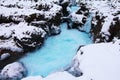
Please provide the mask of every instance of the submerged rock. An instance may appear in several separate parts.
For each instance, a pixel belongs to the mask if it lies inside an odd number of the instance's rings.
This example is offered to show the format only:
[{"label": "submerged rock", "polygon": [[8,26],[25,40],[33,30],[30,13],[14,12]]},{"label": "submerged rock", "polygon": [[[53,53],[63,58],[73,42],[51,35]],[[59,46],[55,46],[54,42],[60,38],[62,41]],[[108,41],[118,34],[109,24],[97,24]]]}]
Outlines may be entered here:
[{"label": "submerged rock", "polygon": [[24,66],[22,66],[24,65],[18,62],[14,62],[14,63],[9,64],[2,69],[1,71],[1,75],[3,79],[1,80],[17,80],[22,78],[26,76],[26,70]]}]

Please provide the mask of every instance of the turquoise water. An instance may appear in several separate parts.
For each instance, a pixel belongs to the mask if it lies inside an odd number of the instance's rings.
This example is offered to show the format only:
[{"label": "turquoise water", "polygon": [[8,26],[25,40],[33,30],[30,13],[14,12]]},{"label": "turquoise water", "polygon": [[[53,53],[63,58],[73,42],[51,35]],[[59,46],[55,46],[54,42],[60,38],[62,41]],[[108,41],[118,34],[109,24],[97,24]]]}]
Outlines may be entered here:
[{"label": "turquoise water", "polygon": [[[75,29],[71,29],[69,30],[67,29],[67,25],[66,23],[63,23],[59,26],[61,26],[61,30],[62,32],[58,35],[49,37],[45,42],[45,44],[38,50],[34,52],[30,53],[29,53],[19,61],[23,62],[26,67],[28,71],[28,76],[35,76],[39,75],[46,76],[51,73],[61,69],[65,67],[66,65],[70,64],[70,63],[77,51],[77,50],[80,45],[86,45],[92,43],[91,39],[89,38],[88,34],[87,34],[83,32],[81,32]],[[74,10],[76,9],[74,8],[73,8]]]},{"label": "turquoise water", "polygon": [[70,7],[71,11],[72,12],[78,11],[77,10],[81,7],[77,6],[72,6]]},{"label": "turquoise water", "polygon": [[25,57],[20,60],[20,61],[24,63],[24,64],[28,70],[28,76],[30,76],[41,75],[46,76],[52,72],[56,71],[61,69],[70,63],[76,53],[79,46],[82,45],[90,44],[91,42],[90,38],[89,38],[88,34],[84,33],[74,29],[68,30],[67,29],[67,25],[68,24],[65,23],[61,24],[61,29],[62,31],[60,35],[58,35],[50,37],[46,40],[44,45],[43,46],[43,47],[36,51],[32,53],[28,53]]}]

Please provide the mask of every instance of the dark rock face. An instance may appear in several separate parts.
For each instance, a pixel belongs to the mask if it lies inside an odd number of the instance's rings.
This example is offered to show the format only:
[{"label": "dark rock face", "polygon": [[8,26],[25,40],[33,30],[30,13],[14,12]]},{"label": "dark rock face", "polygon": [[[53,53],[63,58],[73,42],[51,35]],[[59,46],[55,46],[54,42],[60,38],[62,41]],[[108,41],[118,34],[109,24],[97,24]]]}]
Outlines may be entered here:
[{"label": "dark rock face", "polygon": [[68,10],[67,9],[68,5],[69,7],[70,1],[69,0],[65,1],[67,0],[61,0],[60,2],[60,6],[61,5],[63,9],[62,8],[62,12],[64,16],[68,16],[69,14]]},{"label": "dark rock face", "polygon": [[110,27],[109,31],[111,35],[109,40],[112,41],[112,39],[116,38],[115,37],[119,39],[120,39],[120,19],[118,17],[114,17],[116,18],[113,18],[113,21],[115,24],[112,23]]},{"label": "dark rock face", "polygon": [[[120,29],[119,25],[120,27],[120,20],[117,14],[115,17],[113,14],[112,16],[114,17],[111,19],[108,18],[111,16],[103,16],[105,15],[98,13],[100,12],[96,12],[96,13],[92,20],[92,24],[91,33],[93,37],[94,42],[98,43],[101,42],[108,42],[112,41],[115,37],[119,38],[119,33]],[[108,30],[104,31],[103,30],[105,24],[107,28],[108,26]],[[109,26],[106,25],[107,23],[108,25]],[[114,13],[116,14],[118,13]],[[106,21],[107,20],[109,21]]]},{"label": "dark rock face", "polygon": [[95,17],[92,18],[92,22],[91,33],[93,37],[93,41],[95,42],[98,37],[101,38],[100,42],[104,42],[104,38],[102,38],[102,36],[103,35],[99,34],[102,28],[102,25],[104,21],[105,17],[104,16],[100,17],[102,16],[97,13],[99,12],[96,12]]}]

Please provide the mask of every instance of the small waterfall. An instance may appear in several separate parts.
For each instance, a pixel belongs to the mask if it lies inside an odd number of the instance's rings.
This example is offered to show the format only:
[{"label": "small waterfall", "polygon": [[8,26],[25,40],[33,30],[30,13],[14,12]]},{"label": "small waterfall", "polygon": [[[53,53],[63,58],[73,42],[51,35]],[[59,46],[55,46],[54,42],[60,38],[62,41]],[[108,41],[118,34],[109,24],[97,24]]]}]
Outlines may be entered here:
[{"label": "small waterfall", "polygon": [[70,0],[70,2],[72,6],[76,5],[76,0]]}]

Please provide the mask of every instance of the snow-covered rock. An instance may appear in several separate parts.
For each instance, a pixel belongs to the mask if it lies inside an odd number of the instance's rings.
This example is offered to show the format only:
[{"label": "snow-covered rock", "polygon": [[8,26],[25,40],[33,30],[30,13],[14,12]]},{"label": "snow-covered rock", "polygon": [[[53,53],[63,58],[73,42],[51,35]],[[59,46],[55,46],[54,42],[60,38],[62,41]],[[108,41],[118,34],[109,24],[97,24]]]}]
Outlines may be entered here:
[{"label": "snow-covered rock", "polygon": [[118,36],[119,37],[118,33],[119,34],[120,27],[119,29],[120,23],[120,13],[119,9],[120,3],[119,3],[114,6],[113,5],[112,3],[103,1],[99,2],[100,1],[96,1],[90,5],[93,5],[89,8],[91,8],[90,12],[94,15],[91,16],[93,17],[92,20],[92,24],[91,33],[93,37],[94,42],[108,42],[113,40],[115,36]]},{"label": "snow-covered rock", "polygon": [[26,52],[32,50],[33,50],[37,47],[40,47],[43,43],[47,35],[48,36],[49,36],[53,34],[59,34],[60,32],[60,27],[62,12],[62,8],[59,4],[59,0],[38,0],[34,1],[28,0],[0,0],[0,36],[0,55],[2,55],[5,51],[5,53],[9,52],[11,55],[15,55],[13,53],[17,54],[18,52],[21,53]]},{"label": "snow-covered rock", "polygon": [[86,5],[86,4],[81,3],[80,5],[80,9],[75,12],[71,13],[69,16],[72,22],[72,28],[76,28],[82,31],[86,31],[82,29],[83,25],[86,23],[89,13],[89,9]]},{"label": "snow-covered rock", "polygon": [[9,64],[2,69],[1,73],[0,73],[3,78],[3,80],[17,80],[22,78],[25,77],[26,73],[26,69],[25,68],[22,64],[18,62],[14,62],[14,63]]},{"label": "snow-covered rock", "polygon": [[[33,47],[33,48],[37,46],[37,45],[41,45],[46,35],[46,33],[43,29],[33,26],[28,25],[27,23],[22,22],[17,25],[12,23],[8,24],[2,24],[0,25],[1,27],[0,26],[1,31],[0,36],[2,36],[1,39],[1,43],[0,43],[2,46],[0,48],[5,49],[3,48],[9,49],[10,45],[11,45],[11,46],[10,50],[15,51],[15,50],[18,51],[22,51],[20,50],[16,50],[18,49],[16,48],[20,48],[24,50],[25,50],[25,45],[27,49],[27,47],[32,47]],[[9,37],[7,36],[6,38],[6,32],[11,33]],[[13,48],[15,47],[16,45],[16,47],[14,50]],[[36,39],[37,37],[37,41]],[[13,45],[14,47],[12,47]],[[5,31],[6,30],[8,31]]]},{"label": "snow-covered rock", "polygon": [[57,34],[59,34],[61,32],[60,27],[58,27],[54,25],[52,25],[51,28],[51,33],[52,35]]}]

